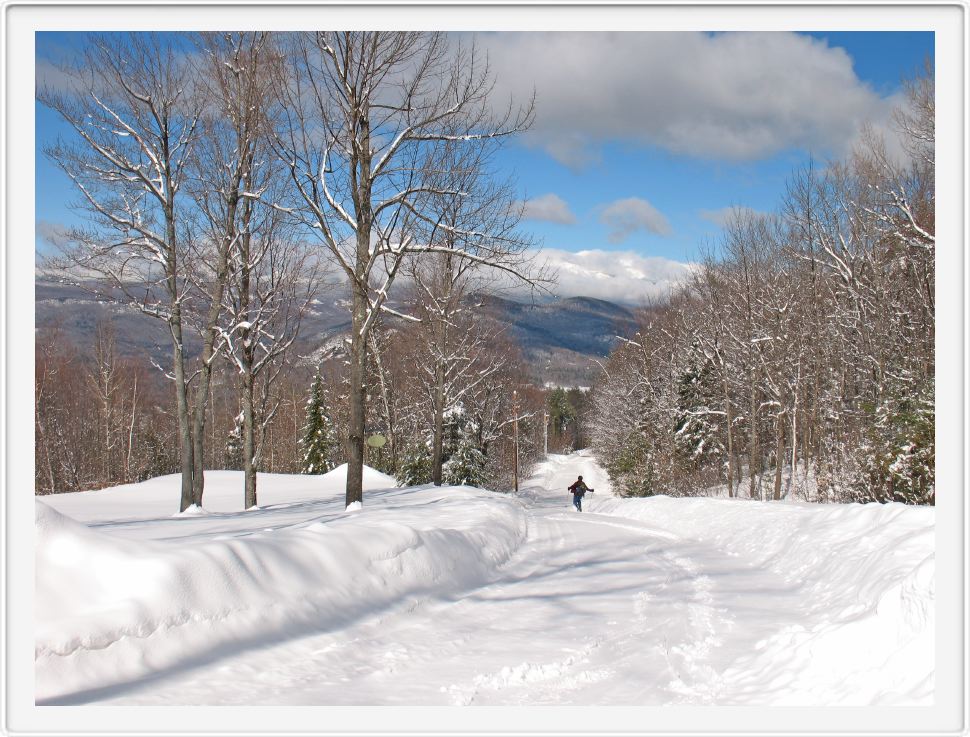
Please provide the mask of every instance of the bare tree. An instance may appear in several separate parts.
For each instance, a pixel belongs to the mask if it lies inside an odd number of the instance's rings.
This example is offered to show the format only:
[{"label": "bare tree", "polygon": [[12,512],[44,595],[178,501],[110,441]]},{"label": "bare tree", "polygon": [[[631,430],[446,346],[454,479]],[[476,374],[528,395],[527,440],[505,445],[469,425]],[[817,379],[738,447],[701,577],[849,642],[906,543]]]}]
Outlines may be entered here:
[{"label": "bare tree", "polygon": [[[282,223],[282,213],[270,205],[276,197],[281,170],[269,147],[269,99],[279,58],[270,34],[261,32],[201,33],[198,41],[203,53],[199,69],[208,103],[204,116],[205,132],[196,157],[197,176],[192,189],[208,236],[204,243],[208,269],[196,276],[200,303],[209,303],[202,327],[203,347],[195,416],[196,486],[201,487],[203,472],[202,442],[212,368],[221,344],[240,372],[242,396],[242,447],[246,508],[256,505],[256,466],[259,460],[258,425],[260,438],[275,411],[267,411],[257,423],[254,401],[258,376],[271,365],[278,374],[281,359],[296,337],[299,321],[310,296],[305,253]],[[263,391],[262,400],[270,409],[272,392]],[[219,323],[224,309],[229,323]]]},{"label": "bare tree", "polygon": [[412,258],[406,266],[415,297],[412,311],[421,319],[422,352],[431,360],[422,366],[427,376],[433,417],[432,434],[432,483],[442,484],[444,413],[502,366],[502,360],[483,367],[482,357],[491,354],[483,350],[496,336],[500,329],[483,320],[469,317],[482,309],[480,295],[495,278],[496,265],[536,278],[526,252],[531,240],[517,231],[521,210],[508,183],[494,181],[485,169],[485,148],[462,150],[447,142],[431,183],[434,191],[428,203],[428,213],[437,217],[422,240],[442,249],[421,258]]},{"label": "bare tree", "polygon": [[285,365],[286,354],[297,338],[301,322],[315,294],[316,278],[307,258],[307,250],[280,221],[280,213],[268,207],[259,207],[259,215],[248,222],[246,235],[240,240],[240,249],[230,265],[232,277],[227,292],[227,324],[222,330],[224,349],[237,369],[241,380],[243,467],[245,474],[245,509],[257,506],[256,472],[260,465],[267,428],[275,417],[281,398],[277,381]]},{"label": "bare tree", "polygon": [[204,441],[213,365],[219,354],[220,317],[223,311],[231,260],[236,258],[249,234],[253,201],[259,198],[269,161],[257,159],[258,146],[265,130],[264,121],[267,93],[272,77],[269,69],[275,58],[266,33],[202,33],[196,39],[200,52],[195,61],[198,78],[198,93],[205,103],[201,119],[202,134],[197,144],[188,188],[198,209],[202,232],[195,245],[197,268],[192,275],[202,349],[193,406],[194,503],[201,504],[204,485]]},{"label": "bare tree", "polygon": [[[346,277],[351,293],[349,464],[346,497],[348,505],[362,500],[368,335],[382,310],[387,310],[387,295],[406,258],[417,253],[444,252],[452,249],[419,238],[441,215],[428,207],[434,196],[443,194],[435,171],[444,144],[471,149],[524,129],[531,121],[531,107],[495,116],[490,110],[491,74],[473,46],[451,47],[442,33],[318,32],[295,35],[290,40],[290,63],[279,84],[282,120],[276,141],[282,158],[288,165],[297,203],[292,212],[313,232]],[[488,264],[488,257],[475,254],[467,257]]]},{"label": "bare tree", "polygon": [[80,285],[95,287],[103,297],[121,301],[146,315],[166,321],[170,332],[182,471],[181,510],[193,504],[194,463],[189,385],[191,380],[185,364],[184,312],[188,295],[187,268],[192,235],[182,193],[199,130],[201,103],[194,91],[194,76],[178,47],[182,37],[147,33],[93,35],[77,63],[64,70],[69,80],[67,89],[41,88],[37,99],[60,115],[74,133],[74,142],[59,142],[44,152],[74,183],[80,196],[80,207],[88,216],[89,227],[75,227],[61,246],[61,257],[48,262],[49,267]]},{"label": "bare tree", "polygon": [[95,330],[93,360],[86,370],[86,378],[96,400],[96,404],[99,410],[96,420],[100,444],[101,472],[103,482],[107,484],[117,480],[117,467],[112,461],[117,447],[119,447],[118,426],[123,409],[117,405],[121,399],[122,381],[113,327],[110,322],[99,321]]}]

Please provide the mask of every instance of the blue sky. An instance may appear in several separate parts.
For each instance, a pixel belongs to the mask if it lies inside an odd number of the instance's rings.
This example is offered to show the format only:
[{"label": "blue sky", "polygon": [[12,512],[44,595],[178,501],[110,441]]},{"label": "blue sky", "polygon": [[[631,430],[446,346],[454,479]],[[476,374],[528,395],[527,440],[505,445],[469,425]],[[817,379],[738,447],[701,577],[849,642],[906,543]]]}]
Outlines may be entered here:
[{"label": "blue sky", "polygon": [[[934,54],[934,37],[930,32],[820,32],[816,33],[707,34],[701,33],[662,34],[490,33],[478,36],[498,77],[497,96],[521,99],[537,93],[537,117],[533,130],[501,151],[495,166],[514,176],[527,204],[525,225],[550,252],[567,253],[588,250],[597,253],[586,266],[602,270],[614,254],[686,262],[697,258],[700,248],[718,237],[717,212],[734,205],[765,211],[775,208],[790,173],[813,155],[819,160],[846,155],[863,121],[888,131],[890,110],[899,93],[901,79],[910,75]],[[37,248],[43,249],[43,232],[75,218],[67,205],[76,198],[69,181],[45,159],[41,149],[62,131],[51,112],[37,104]],[[37,34],[38,75],[83,43],[83,34]]]}]

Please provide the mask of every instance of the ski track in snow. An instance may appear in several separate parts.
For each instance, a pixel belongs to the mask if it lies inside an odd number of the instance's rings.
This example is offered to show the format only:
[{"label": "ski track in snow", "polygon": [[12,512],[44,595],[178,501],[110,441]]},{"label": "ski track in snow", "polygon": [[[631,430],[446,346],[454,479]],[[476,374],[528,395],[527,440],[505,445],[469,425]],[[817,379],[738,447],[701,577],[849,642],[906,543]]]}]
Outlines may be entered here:
[{"label": "ski track in snow", "polygon": [[[527,511],[527,531],[519,547],[485,584],[467,589],[419,594],[329,631],[313,632],[312,628],[236,651],[224,650],[204,662],[105,688],[82,699],[81,703],[142,704],[310,704],[477,705],[602,704],[657,705],[765,703],[772,695],[799,685],[786,663],[785,647],[805,646],[792,652],[795,664],[812,645],[800,589],[784,576],[706,542],[681,536],[659,524],[595,512],[610,492],[606,475],[585,452],[550,457],[519,492]],[[596,490],[582,514],[572,511],[565,487],[582,473]],[[814,692],[823,704],[839,684],[826,689],[813,682],[802,684],[805,704]],[[76,703],[68,693],[50,703]]]}]

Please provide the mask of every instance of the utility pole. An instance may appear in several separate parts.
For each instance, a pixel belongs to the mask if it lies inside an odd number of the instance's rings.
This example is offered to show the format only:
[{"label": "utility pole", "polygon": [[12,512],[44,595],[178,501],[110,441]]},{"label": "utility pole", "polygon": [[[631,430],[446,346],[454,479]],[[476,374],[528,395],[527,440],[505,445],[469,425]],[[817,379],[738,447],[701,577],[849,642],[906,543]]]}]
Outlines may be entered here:
[{"label": "utility pole", "polygon": [[519,455],[518,446],[518,395],[516,389],[513,392],[513,436],[514,456],[513,461],[514,491],[517,493],[519,489],[518,484],[518,478],[519,474],[518,467],[518,459]]}]

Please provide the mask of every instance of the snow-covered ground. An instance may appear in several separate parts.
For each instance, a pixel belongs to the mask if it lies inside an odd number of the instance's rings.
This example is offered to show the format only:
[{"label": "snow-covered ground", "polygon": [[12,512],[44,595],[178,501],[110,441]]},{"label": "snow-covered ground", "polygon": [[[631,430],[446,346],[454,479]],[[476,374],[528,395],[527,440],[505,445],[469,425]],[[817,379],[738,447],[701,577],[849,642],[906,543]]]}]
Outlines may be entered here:
[{"label": "snow-covered ground", "polygon": [[[103,491],[45,497],[36,503],[36,697],[38,704],[327,704],[462,705],[615,704],[852,705],[933,703],[934,667],[934,509],[898,505],[828,506],[712,499],[622,499],[611,496],[606,475],[586,453],[549,457],[515,497],[463,487],[393,489],[393,480],[367,468],[364,509],[347,513],[343,503],[344,468],[322,477],[260,475],[260,509],[243,512],[241,473],[208,472],[204,513],[171,516],[178,497],[178,476]],[[572,511],[565,487],[581,473],[596,492],[587,498],[583,515]]]}]

